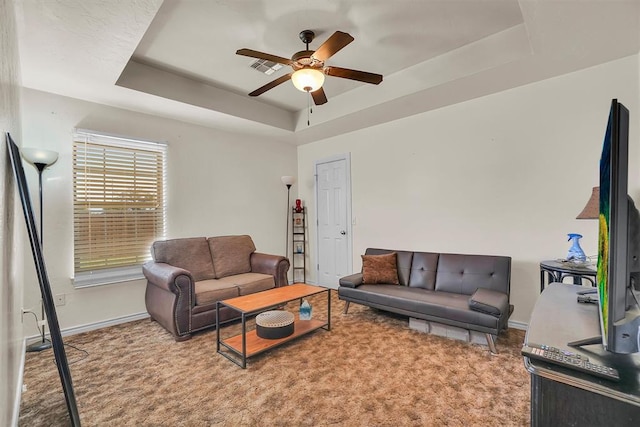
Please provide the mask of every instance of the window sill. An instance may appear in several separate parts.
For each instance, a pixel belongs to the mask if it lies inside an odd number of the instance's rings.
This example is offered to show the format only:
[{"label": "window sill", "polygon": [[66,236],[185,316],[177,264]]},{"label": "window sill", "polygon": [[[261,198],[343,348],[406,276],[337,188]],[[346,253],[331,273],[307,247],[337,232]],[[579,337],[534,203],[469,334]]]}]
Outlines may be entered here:
[{"label": "window sill", "polygon": [[144,279],[141,266],[131,266],[133,267],[118,268],[103,270],[98,270],[90,272],[79,273],[71,279],[73,285],[75,289],[107,285]]}]

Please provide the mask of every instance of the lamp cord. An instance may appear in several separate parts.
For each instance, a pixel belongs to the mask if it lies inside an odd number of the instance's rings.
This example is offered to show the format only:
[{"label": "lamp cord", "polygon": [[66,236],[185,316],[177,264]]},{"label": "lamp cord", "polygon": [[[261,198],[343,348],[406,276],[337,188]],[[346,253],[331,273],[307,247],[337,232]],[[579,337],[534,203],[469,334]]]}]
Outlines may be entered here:
[{"label": "lamp cord", "polygon": [[34,316],[36,323],[36,327],[39,335],[41,332],[40,328],[38,325],[38,319],[37,314],[30,310],[24,310],[22,313],[22,317],[24,317],[24,314],[31,314]]}]

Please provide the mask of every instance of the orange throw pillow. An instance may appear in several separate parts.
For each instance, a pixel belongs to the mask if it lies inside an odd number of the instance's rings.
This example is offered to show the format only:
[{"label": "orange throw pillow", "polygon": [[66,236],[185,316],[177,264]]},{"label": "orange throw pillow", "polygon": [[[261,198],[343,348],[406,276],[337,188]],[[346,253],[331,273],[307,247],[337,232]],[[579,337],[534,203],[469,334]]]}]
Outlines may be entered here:
[{"label": "orange throw pillow", "polygon": [[362,271],[364,284],[399,284],[397,269],[397,255],[394,251],[393,253],[381,255],[362,255],[362,260],[363,264]]}]

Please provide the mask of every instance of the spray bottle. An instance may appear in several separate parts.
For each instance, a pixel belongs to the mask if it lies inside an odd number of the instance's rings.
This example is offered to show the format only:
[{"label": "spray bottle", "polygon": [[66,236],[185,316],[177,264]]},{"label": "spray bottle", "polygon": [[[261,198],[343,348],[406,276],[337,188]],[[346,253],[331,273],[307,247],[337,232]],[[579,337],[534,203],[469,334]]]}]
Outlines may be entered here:
[{"label": "spray bottle", "polygon": [[569,237],[568,241],[572,241],[572,245],[569,250],[567,257],[567,261],[580,262],[586,262],[587,258],[579,243],[579,239],[583,237],[582,235],[575,233],[571,233],[567,235]]},{"label": "spray bottle", "polygon": [[299,319],[302,320],[311,320],[312,316],[312,308],[309,302],[308,302],[305,298],[300,306],[299,313]]}]

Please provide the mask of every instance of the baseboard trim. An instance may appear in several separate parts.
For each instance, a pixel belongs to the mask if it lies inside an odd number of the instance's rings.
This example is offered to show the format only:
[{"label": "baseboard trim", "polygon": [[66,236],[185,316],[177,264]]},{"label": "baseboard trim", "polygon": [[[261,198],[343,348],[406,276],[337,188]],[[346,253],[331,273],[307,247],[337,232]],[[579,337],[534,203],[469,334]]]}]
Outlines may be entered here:
[{"label": "baseboard trim", "polygon": [[[91,331],[134,321],[149,318],[149,314],[146,312],[137,313],[129,315],[98,322],[62,329],[60,334],[64,337]],[[25,338],[28,340],[41,337],[41,335],[35,335]],[[50,333],[45,335],[50,338]]]},{"label": "baseboard trim", "polygon": [[16,387],[16,393],[14,399],[14,403],[12,415],[11,426],[16,427],[18,426],[19,417],[21,401],[22,394],[23,390],[24,378],[24,370],[26,359],[26,338],[22,340],[21,357],[21,361],[19,370],[18,375]]},{"label": "baseboard trim", "polygon": [[508,323],[508,327],[516,329],[525,330],[527,330],[528,326],[528,324],[523,322],[513,321],[510,320]]},{"label": "baseboard trim", "polygon": [[63,336],[68,336],[91,331],[134,321],[149,318],[149,314],[145,311],[145,312],[138,313],[107,320],[99,322],[77,326],[76,327],[66,328],[63,330],[61,332]]}]

